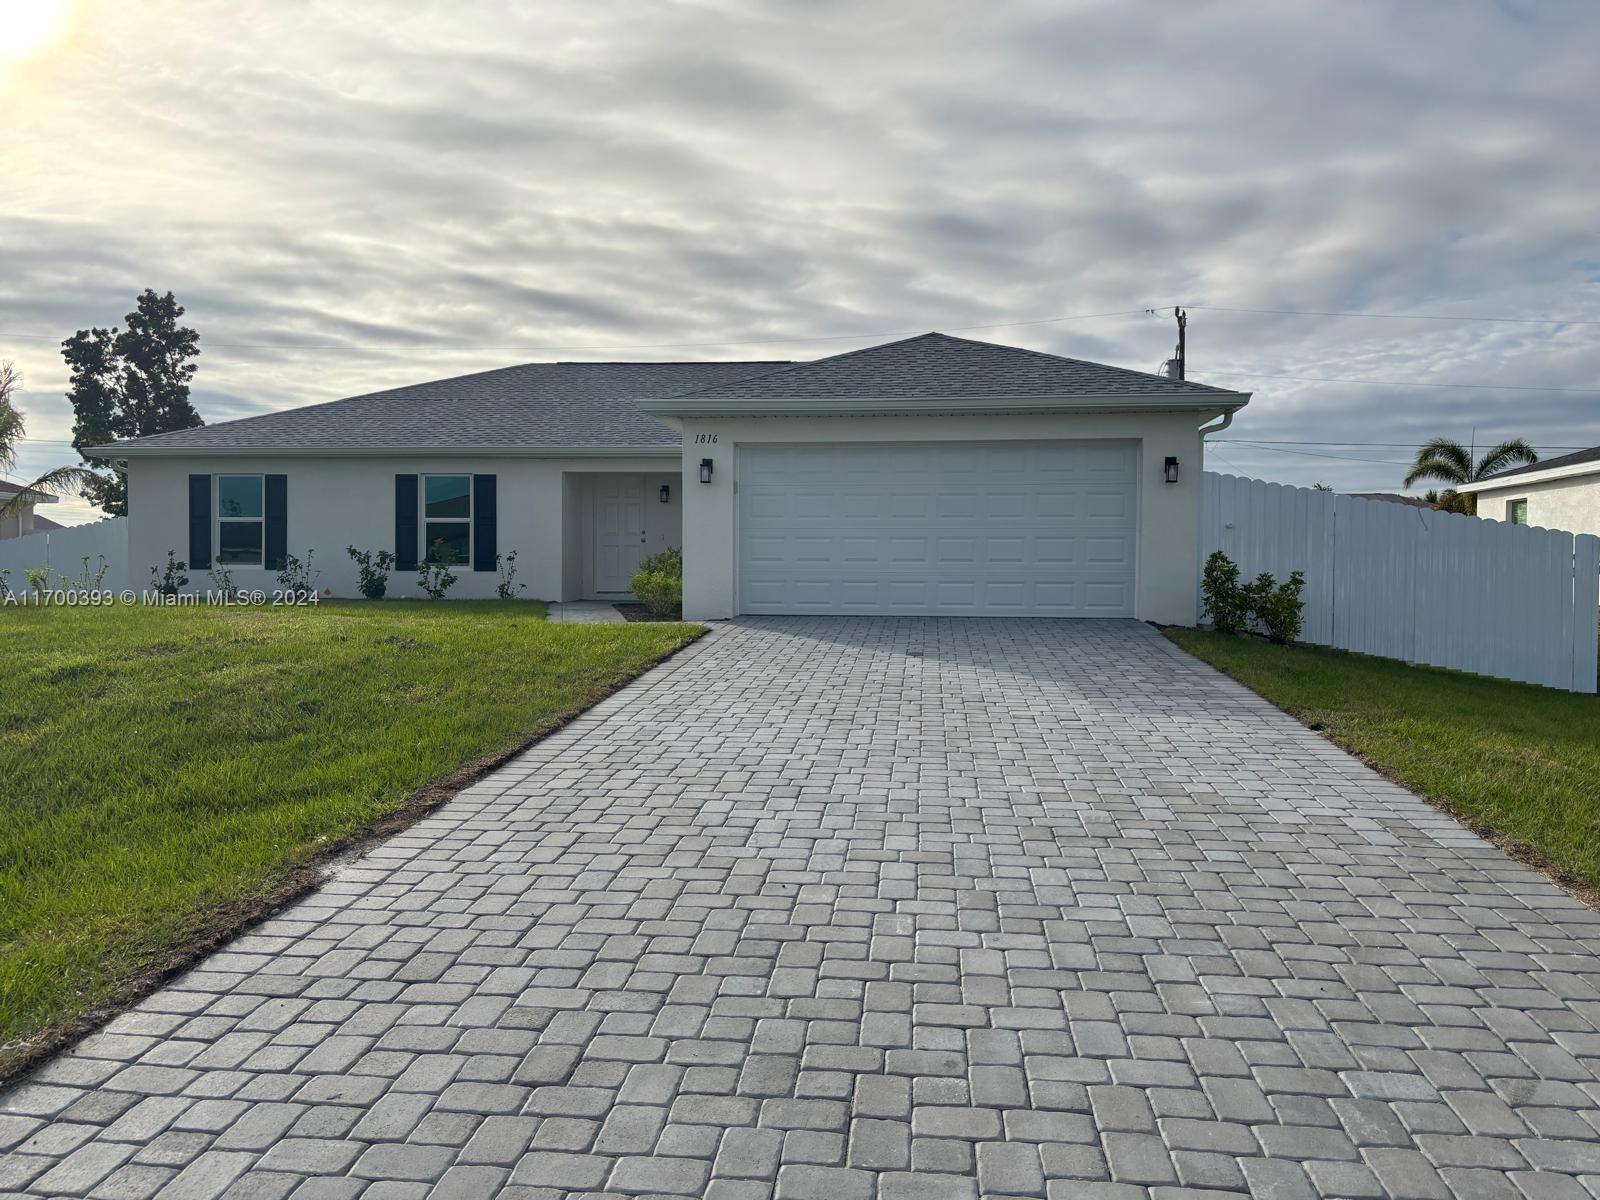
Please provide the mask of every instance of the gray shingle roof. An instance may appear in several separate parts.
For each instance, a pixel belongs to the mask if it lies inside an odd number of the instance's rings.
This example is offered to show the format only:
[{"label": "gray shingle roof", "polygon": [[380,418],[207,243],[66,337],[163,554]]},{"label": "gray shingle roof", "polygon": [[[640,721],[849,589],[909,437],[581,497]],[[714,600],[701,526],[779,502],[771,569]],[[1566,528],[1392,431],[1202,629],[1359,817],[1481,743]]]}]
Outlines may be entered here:
[{"label": "gray shingle roof", "polygon": [[1243,399],[1243,393],[1007,346],[932,333],[800,364],[769,361],[662,363],[535,363],[494,370],[117,443],[101,448],[110,458],[124,453],[361,452],[497,449],[533,451],[593,447],[673,448],[680,444],[679,433],[638,407],[642,401],[678,398],[750,400],[756,412],[763,400],[786,399],[971,398],[1171,395],[1193,401],[1207,397]]},{"label": "gray shingle roof", "polygon": [[1049,397],[1154,394],[1236,396],[1229,390],[1031,350],[930,332],[903,340],[844,353],[741,379],[707,385],[681,399],[816,399]]},{"label": "gray shingle roof", "polygon": [[1544,459],[1534,464],[1494,474],[1478,481],[1482,485],[1496,484],[1500,481],[1521,475],[1595,462],[1600,462],[1600,445],[1549,459]]},{"label": "gray shingle roof", "polygon": [[637,401],[719,384],[786,365],[779,361],[668,363],[534,363],[478,373],[117,443],[117,451],[195,451],[207,449],[282,451],[339,449],[398,450],[494,447],[537,449],[545,447],[677,447],[680,434],[637,408]]}]

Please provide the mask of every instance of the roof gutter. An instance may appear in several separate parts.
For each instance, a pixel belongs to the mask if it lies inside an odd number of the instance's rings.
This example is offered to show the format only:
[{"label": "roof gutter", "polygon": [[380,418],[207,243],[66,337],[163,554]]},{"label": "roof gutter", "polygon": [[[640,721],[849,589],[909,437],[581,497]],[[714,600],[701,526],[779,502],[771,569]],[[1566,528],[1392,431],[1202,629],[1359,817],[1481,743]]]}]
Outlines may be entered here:
[{"label": "roof gutter", "polygon": [[1474,494],[1488,490],[1511,489],[1525,485],[1560,481],[1565,479],[1600,473],[1600,459],[1544,470],[1530,470],[1489,477],[1472,483],[1455,485],[1454,490],[1459,493]]},{"label": "roof gutter", "polygon": [[369,458],[464,457],[573,458],[641,457],[682,458],[682,447],[674,445],[626,446],[534,446],[519,445],[370,447],[366,446],[147,446],[113,444],[84,448],[83,454],[102,459],[237,457],[266,458]]},{"label": "roof gutter", "polygon": [[1209,394],[1178,397],[1163,393],[1118,395],[951,397],[839,398],[798,397],[769,399],[688,397],[640,401],[640,410],[653,415],[683,417],[691,416],[928,415],[976,413],[1038,413],[1042,414],[1235,411],[1249,402],[1250,394],[1220,390]]}]

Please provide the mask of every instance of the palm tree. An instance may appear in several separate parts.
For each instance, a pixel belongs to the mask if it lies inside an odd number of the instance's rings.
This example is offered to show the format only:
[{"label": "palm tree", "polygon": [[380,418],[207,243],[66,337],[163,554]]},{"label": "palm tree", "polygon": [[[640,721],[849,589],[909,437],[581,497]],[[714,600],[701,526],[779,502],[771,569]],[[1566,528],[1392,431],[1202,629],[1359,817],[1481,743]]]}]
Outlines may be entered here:
[{"label": "palm tree", "polygon": [[[27,419],[14,407],[12,396],[21,386],[21,376],[11,361],[0,361],[0,471],[9,471],[16,466],[16,444],[24,437]],[[76,489],[91,472],[79,467],[59,467],[47,472],[26,485],[9,500],[0,505],[0,518],[18,514],[41,494],[53,494]]]},{"label": "palm tree", "polygon": [[[1530,465],[1538,462],[1538,455],[1532,446],[1521,438],[1505,441],[1491,448],[1474,465],[1470,451],[1457,441],[1447,438],[1434,438],[1419,449],[1411,469],[1403,482],[1407,488],[1424,479],[1432,479],[1451,485],[1435,501],[1437,507],[1458,511],[1461,501],[1476,501],[1474,496],[1458,497],[1454,486],[1477,482],[1519,465]],[[1475,502],[1468,505],[1475,510]]]}]

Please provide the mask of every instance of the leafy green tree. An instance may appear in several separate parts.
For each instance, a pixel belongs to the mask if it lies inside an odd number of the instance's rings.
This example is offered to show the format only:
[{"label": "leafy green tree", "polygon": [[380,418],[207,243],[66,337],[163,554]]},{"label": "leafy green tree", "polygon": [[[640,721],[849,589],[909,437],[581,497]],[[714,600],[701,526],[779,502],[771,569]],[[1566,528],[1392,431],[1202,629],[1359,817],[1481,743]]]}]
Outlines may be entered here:
[{"label": "leafy green tree", "polygon": [[[11,361],[0,361],[0,471],[10,471],[16,466],[17,444],[25,437],[26,416],[15,408],[13,397],[21,387],[21,376]],[[0,517],[12,516],[19,513],[42,494],[53,494],[81,487],[89,473],[78,467],[60,467],[49,471],[25,485],[25,490],[17,493],[0,506]]]},{"label": "leafy green tree", "polygon": [[[117,440],[148,436],[204,424],[190,402],[189,393],[199,351],[199,333],[179,323],[185,311],[170,291],[162,296],[147,288],[137,299],[135,310],[126,316],[126,328],[80,330],[61,344],[70,375],[68,398],[75,412],[73,445],[79,450]],[[109,515],[127,514],[126,482],[118,473],[93,470],[84,486],[86,497]],[[100,465],[84,455],[84,461]]]},{"label": "leafy green tree", "polygon": [[1437,480],[1450,486],[1434,500],[1436,508],[1471,514],[1475,511],[1475,496],[1461,496],[1453,490],[1456,486],[1478,482],[1515,466],[1535,464],[1539,455],[1523,438],[1508,440],[1491,448],[1474,464],[1470,450],[1453,439],[1435,438],[1420,448],[1403,484],[1408,488],[1423,479]]}]

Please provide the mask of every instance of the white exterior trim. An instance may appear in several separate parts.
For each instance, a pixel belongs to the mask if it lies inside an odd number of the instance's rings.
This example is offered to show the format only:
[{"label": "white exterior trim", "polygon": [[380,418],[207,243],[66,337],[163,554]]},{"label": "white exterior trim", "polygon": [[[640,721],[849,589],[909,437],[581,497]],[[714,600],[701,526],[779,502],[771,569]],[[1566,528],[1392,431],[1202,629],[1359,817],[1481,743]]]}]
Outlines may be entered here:
[{"label": "white exterior trim", "polygon": [[1472,483],[1457,486],[1454,490],[1459,493],[1472,494],[1495,490],[1515,490],[1525,485],[1541,483],[1600,473],[1600,460],[1596,460],[1543,470],[1532,470],[1511,475],[1494,476]]},{"label": "white exterior trim", "polygon": [[1220,392],[1212,394],[1179,397],[1169,394],[1116,394],[1061,396],[929,397],[899,398],[782,398],[755,400],[740,398],[682,398],[640,401],[640,410],[658,416],[677,417],[730,415],[760,417],[831,415],[840,416],[1048,413],[1055,414],[1156,412],[1202,412],[1214,415],[1243,407],[1250,397],[1242,393]]}]

